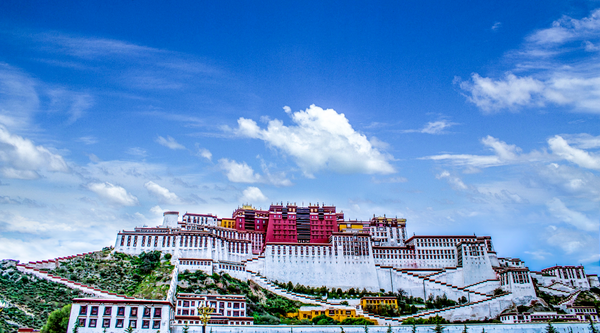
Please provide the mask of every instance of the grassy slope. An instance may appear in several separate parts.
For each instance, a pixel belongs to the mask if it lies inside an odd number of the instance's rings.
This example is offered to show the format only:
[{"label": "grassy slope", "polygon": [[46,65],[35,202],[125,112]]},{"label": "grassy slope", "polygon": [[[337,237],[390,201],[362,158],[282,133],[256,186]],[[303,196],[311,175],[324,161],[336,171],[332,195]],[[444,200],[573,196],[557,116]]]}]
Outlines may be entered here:
[{"label": "grassy slope", "polygon": [[61,264],[59,268],[53,270],[52,274],[104,290],[146,299],[165,299],[170,285],[170,277],[173,267],[166,258],[161,260],[158,251],[156,256],[152,256],[152,253],[139,256],[133,256],[121,253],[110,253],[110,251],[101,251],[86,256],[73,259]]},{"label": "grassy slope", "polygon": [[14,265],[5,260],[0,263],[0,298],[10,304],[10,307],[4,309],[0,314],[0,327],[8,332],[16,332],[19,327],[15,325],[25,326],[40,329],[45,323],[50,312],[70,303],[73,298],[86,296],[77,290],[73,290],[61,284],[50,282],[19,272]]}]

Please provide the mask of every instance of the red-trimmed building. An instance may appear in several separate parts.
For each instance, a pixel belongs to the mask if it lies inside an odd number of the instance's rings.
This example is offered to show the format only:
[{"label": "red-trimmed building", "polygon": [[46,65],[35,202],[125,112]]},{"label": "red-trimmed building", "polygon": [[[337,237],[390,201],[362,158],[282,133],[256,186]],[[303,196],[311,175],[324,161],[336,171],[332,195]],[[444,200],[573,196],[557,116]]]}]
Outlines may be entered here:
[{"label": "red-trimmed building", "polygon": [[177,295],[176,313],[174,319],[174,324],[180,324],[197,325],[201,324],[198,312],[198,306],[210,306],[214,311],[210,316],[209,324],[234,325],[253,325],[253,317],[247,316],[247,309],[245,295],[211,295],[201,294],[181,293]]}]

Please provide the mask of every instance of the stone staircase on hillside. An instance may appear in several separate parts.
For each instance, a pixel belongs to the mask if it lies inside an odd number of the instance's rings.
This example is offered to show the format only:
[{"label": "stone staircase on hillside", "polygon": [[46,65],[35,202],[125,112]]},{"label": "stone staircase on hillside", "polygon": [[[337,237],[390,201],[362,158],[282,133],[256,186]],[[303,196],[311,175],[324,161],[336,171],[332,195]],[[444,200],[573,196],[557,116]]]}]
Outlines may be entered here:
[{"label": "stone staircase on hillside", "polygon": [[[258,285],[275,294],[292,300],[301,302],[306,304],[310,304],[320,306],[325,310],[327,309],[334,308],[347,309],[347,306],[336,303],[332,303],[328,301],[308,295],[290,292],[276,285],[264,277],[252,271],[247,271],[249,275],[249,279],[257,283]],[[357,316],[361,316],[371,320],[375,321],[380,325],[396,325],[400,322],[391,318],[387,318],[364,312],[362,309],[358,308],[356,311]]]},{"label": "stone staircase on hillside", "polygon": [[558,306],[559,307],[564,306],[562,307],[568,306],[572,306],[577,298],[581,291],[579,290],[578,290],[569,295],[567,298],[559,303]]},{"label": "stone staircase on hillside", "polygon": [[463,293],[472,301],[480,300],[481,299],[485,299],[489,297],[487,294],[474,291],[467,289],[464,287],[460,287],[444,282],[438,281],[425,275],[421,275],[413,273],[407,270],[393,268],[397,274],[402,275],[406,278],[418,279],[421,283],[425,282],[431,284],[433,284],[437,287],[447,288],[451,290]]},{"label": "stone staircase on hillside", "polygon": [[76,282],[57,276],[50,274],[46,271],[30,266],[27,264],[20,264],[20,263],[16,265],[18,270],[23,273],[35,276],[48,281],[62,284],[70,288],[79,290],[87,294],[106,298],[117,299],[135,299],[134,297],[130,297],[125,295],[120,295],[116,293],[106,291],[90,286]]},{"label": "stone staircase on hillside", "polygon": [[[496,296],[491,296],[477,292],[466,290],[463,292],[468,292],[483,298],[471,302],[446,308],[433,310],[429,310],[410,315],[399,317],[386,317],[366,312],[357,306],[356,312],[357,316],[361,316],[371,320],[377,321],[379,325],[398,325],[408,318],[426,318],[437,315],[444,314],[449,311],[461,310],[468,307],[490,302],[502,297],[511,296],[507,294]],[[271,282],[266,278],[254,272],[248,271],[249,279],[252,280],[262,287],[278,295],[295,301],[299,301],[308,304],[318,305],[327,308],[345,307],[335,303],[331,303],[325,300],[306,295],[290,292],[278,286]],[[451,287],[465,289],[456,286]],[[436,283],[442,283],[438,281]],[[444,283],[443,285],[448,285]]]}]

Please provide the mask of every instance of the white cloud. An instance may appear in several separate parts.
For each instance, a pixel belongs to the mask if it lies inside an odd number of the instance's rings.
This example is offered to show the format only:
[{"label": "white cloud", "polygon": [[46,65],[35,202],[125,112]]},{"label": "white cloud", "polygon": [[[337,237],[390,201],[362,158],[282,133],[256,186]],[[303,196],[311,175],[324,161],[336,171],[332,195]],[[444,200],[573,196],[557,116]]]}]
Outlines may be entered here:
[{"label": "white cloud", "polygon": [[598,236],[597,232],[591,236],[587,233],[581,232],[579,231],[549,226],[546,231],[547,242],[551,245],[562,249],[565,253],[570,254],[578,253],[581,255],[592,255],[597,254],[598,244]]},{"label": "white cloud", "polygon": [[212,158],[212,154],[208,149],[204,148],[198,148],[198,150],[197,155],[204,158],[208,159],[210,161]]},{"label": "white cloud", "polygon": [[521,149],[515,145],[508,144],[493,137],[488,135],[487,137],[481,139],[481,143],[494,153],[494,155],[481,155],[459,154],[443,154],[426,157],[423,159],[429,159],[437,161],[449,161],[455,165],[476,168],[484,168],[503,165],[544,160],[551,160],[551,156],[534,151],[528,154],[523,154]]},{"label": "white cloud", "polygon": [[454,123],[451,123],[445,120],[438,120],[440,121],[430,122],[421,130],[421,133],[434,134],[440,134],[444,133],[444,129],[454,125]]},{"label": "white cloud", "polygon": [[161,186],[151,181],[149,181],[144,184],[144,186],[150,194],[158,198],[162,202],[170,204],[177,204],[181,202],[180,198],[176,194]]},{"label": "white cloud", "polygon": [[312,105],[304,111],[292,112],[289,107],[284,108],[287,114],[291,116],[294,126],[285,126],[281,120],[270,120],[266,129],[262,129],[251,119],[239,118],[236,135],[262,140],[270,146],[279,150],[291,156],[307,177],[312,177],[315,172],[324,169],[330,169],[337,172],[348,173],[387,174],[395,172],[394,168],[389,162],[392,157],[379,151],[365,136],[355,131],[344,114],[340,114],[332,109],[325,109]]},{"label": "white cloud", "polygon": [[44,147],[34,145],[33,142],[20,136],[9,133],[7,129],[0,125],[0,163],[0,171],[6,178],[31,179],[35,179],[40,176],[38,172],[42,169],[57,172],[68,172],[69,168],[64,160],[60,155],[54,154]]},{"label": "white cloud", "polygon": [[585,215],[579,212],[570,209],[566,207],[564,203],[558,198],[553,198],[545,204],[552,215],[553,215],[561,221],[571,225],[581,230],[588,231],[598,231],[599,225],[598,221],[593,221]]},{"label": "white cloud", "polygon": [[454,188],[458,190],[467,190],[468,188],[460,178],[455,176],[452,176],[448,171],[444,170],[440,174],[436,175],[437,180],[438,179],[446,179],[450,185]]},{"label": "white cloud", "polygon": [[277,186],[291,186],[292,184],[290,180],[286,178],[285,173],[281,172],[275,173],[271,173],[264,161],[262,163],[263,175],[256,173],[251,166],[250,166],[245,162],[239,163],[234,160],[230,160],[225,158],[219,160],[219,166],[225,173],[229,181],[240,183],[268,183]]},{"label": "white cloud", "polygon": [[96,144],[98,141],[96,137],[92,136],[83,136],[85,137],[81,137],[77,140],[87,145],[89,145]]},{"label": "white cloud", "polygon": [[548,44],[561,44],[571,40],[577,40],[589,38],[598,38],[598,34],[600,31],[600,9],[596,9],[587,17],[580,19],[580,20],[565,16],[553,22],[551,28],[542,29],[537,31],[528,37],[527,41],[534,44],[545,46]]},{"label": "white cloud", "polygon": [[586,151],[576,148],[570,146],[567,141],[560,136],[556,135],[548,140],[548,144],[553,153],[568,161],[569,161],[578,165],[581,167],[596,170],[600,170],[600,156],[586,152]]},{"label": "white cloud", "polygon": [[495,112],[503,109],[516,110],[520,107],[540,107],[548,105],[566,106],[576,111],[585,112],[600,113],[600,69],[597,58],[597,46],[600,41],[600,9],[596,9],[587,18],[575,19],[565,16],[553,22],[552,27],[536,31],[527,37],[521,49],[507,54],[507,58],[514,63],[514,70],[523,73],[519,76],[509,73],[503,78],[494,79],[474,73],[469,81],[460,82],[460,86],[467,94],[467,99],[485,112]]},{"label": "white cloud", "polygon": [[408,179],[404,177],[389,177],[391,178],[386,178],[382,179],[372,178],[372,182],[377,184],[384,183],[403,183],[408,182]]},{"label": "white cloud", "polygon": [[151,207],[149,211],[153,214],[159,216],[163,216],[164,210],[158,205]]},{"label": "white cloud", "polygon": [[561,135],[561,137],[565,139],[569,144],[573,145],[578,148],[583,149],[589,149],[600,148],[600,136],[595,137],[589,134],[585,133],[570,135]]},{"label": "white cloud", "polygon": [[263,194],[259,188],[255,187],[248,187],[243,191],[241,199],[244,203],[264,202],[268,200],[268,198]]},{"label": "white cloud", "polygon": [[99,195],[99,196],[112,202],[118,204],[125,206],[133,206],[139,203],[137,198],[129,193],[122,187],[106,182],[102,183],[91,183],[87,185],[87,188],[92,191]]},{"label": "white cloud", "polygon": [[173,150],[185,149],[185,147],[177,142],[175,139],[169,136],[168,135],[166,139],[161,136],[157,136],[159,137],[155,141],[161,145]]},{"label": "white cloud", "polygon": [[10,128],[28,128],[30,120],[33,113],[39,110],[40,102],[36,89],[36,82],[16,69],[4,63],[0,62],[0,123]]},{"label": "white cloud", "polygon": [[422,129],[414,130],[415,129],[408,130],[404,130],[401,132],[408,133],[412,133],[417,132],[415,133],[435,134],[433,135],[445,134],[447,133],[444,129],[448,128],[457,124],[453,123],[443,119],[436,121],[432,122],[428,122]]},{"label": "white cloud", "polygon": [[502,24],[501,22],[495,22],[491,28],[492,31],[497,31],[501,28]]},{"label": "white cloud", "polygon": [[525,251],[523,252],[529,254],[534,258],[532,259],[541,260],[545,260],[546,258],[547,257],[552,256],[552,253],[547,252],[543,250],[539,250],[535,251]]},{"label": "white cloud", "polygon": [[539,95],[544,91],[544,84],[538,80],[528,77],[518,77],[511,73],[507,73],[504,79],[494,80],[490,78],[482,77],[475,72],[472,76],[472,81],[464,81],[460,83],[460,87],[471,94],[467,98],[485,112],[491,112],[501,109],[534,104],[541,105],[542,101],[539,100]]},{"label": "white cloud", "polygon": [[21,215],[0,211],[0,221],[5,223],[4,229],[8,231],[32,234],[46,234],[51,231],[68,232],[74,230],[74,227],[66,223],[55,223],[53,222],[49,223],[48,221],[40,222],[26,218]]},{"label": "white cloud", "polygon": [[253,169],[244,162],[243,163],[239,163],[234,160],[224,158],[219,160],[219,166],[224,170],[229,181],[241,183],[254,183],[262,181],[260,175],[256,174]]},{"label": "white cloud", "polygon": [[142,157],[142,158],[147,156],[147,153],[145,149],[138,147],[130,147],[126,152],[127,154],[135,156]]}]

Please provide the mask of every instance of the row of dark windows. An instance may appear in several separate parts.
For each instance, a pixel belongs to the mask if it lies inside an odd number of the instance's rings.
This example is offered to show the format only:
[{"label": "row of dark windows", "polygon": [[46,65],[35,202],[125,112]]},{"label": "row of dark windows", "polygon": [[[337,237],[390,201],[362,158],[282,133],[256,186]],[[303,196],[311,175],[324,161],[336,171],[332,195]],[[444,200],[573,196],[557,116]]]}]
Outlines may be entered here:
[{"label": "row of dark windows", "polygon": [[[110,316],[112,313],[112,306],[104,306],[103,316]],[[88,309],[88,305],[81,305],[80,308],[79,315],[87,315]],[[99,306],[90,306],[90,315],[98,315],[99,311]],[[137,317],[138,313],[138,307],[131,307],[129,317]],[[151,317],[151,308],[147,307],[143,307],[143,317]],[[161,318],[162,310],[161,308],[154,308],[154,318]],[[125,307],[117,307],[117,316],[125,316]]]},{"label": "row of dark windows", "polygon": [[[86,327],[95,328],[97,325],[97,319],[93,318],[86,322],[86,318],[78,318],[78,326],[81,327]],[[111,328],[111,319],[102,319],[102,328]],[[152,323],[152,329],[160,329],[161,325],[161,320],[153,320]],[[124,328],[124,319],[116,319],[115,328]],[[150,320],[142,320],[142,329],[150,329]],[[129,327],[133,328],[137,328],[137,320],[129,320]]]}]

